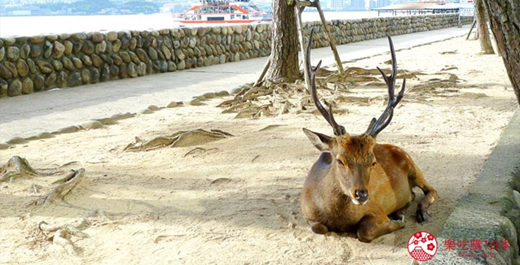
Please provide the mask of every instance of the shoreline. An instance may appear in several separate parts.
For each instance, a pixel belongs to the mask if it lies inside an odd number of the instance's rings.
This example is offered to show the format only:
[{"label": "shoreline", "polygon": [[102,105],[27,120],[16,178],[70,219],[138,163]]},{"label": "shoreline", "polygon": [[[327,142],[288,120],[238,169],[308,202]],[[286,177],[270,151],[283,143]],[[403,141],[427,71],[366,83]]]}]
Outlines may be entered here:
[{"label": "shoreline", "polygon": [[[179,27],[181,24],[173,22],[173,18],[170,13],[158,13],[154,14],[109,15],[62,15],[56,16],[52,15],[48,16],[0,16],[0,38],[15,37],[24,37],[51,34],[70,34],[80,32],[89,32],[118,31],[129,30],[133,31],[146,30],[156,30]],[[343,19],[344,15],[350,15],[354,17],[348,19],[378,18],[377,11],[343,11],[339,12],[325,12],[327,21]],[[302,18],[304,22],[308,22],[319,21],[319,17],[317,12],[304,12]],[[35,30],[35,25],[45,25],[46,28],[52,28],[54,32],[47,32],[41,29]],[[67,24],[67,20],[76,18],[79,20],[74,23]],[[194,25],[193,27],[200,26],[211,26],[206,24]],[[379,16],[382,17],[389,17],[392,15]],[[9,25],[17,25],[15,28]],[[182,25],[189,27],[191,25]],[[218,27],[223,25],[214,25]],[[131,28],[127,25],[132,25]]]}]

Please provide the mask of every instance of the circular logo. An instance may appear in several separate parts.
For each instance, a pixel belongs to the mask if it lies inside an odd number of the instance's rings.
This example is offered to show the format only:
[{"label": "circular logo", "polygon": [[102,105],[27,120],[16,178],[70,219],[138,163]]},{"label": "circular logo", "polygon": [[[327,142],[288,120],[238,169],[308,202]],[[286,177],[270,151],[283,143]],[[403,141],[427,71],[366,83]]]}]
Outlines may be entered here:
[{"label": "circular logo", "polygon": [[433,235],[428,232],[424,231],[420,231],[413,234],[410,238],[408,242],[408,251],[412,258],[418,261],[427,261],[434,257],[437,251],[438,247],[437,240]]}]

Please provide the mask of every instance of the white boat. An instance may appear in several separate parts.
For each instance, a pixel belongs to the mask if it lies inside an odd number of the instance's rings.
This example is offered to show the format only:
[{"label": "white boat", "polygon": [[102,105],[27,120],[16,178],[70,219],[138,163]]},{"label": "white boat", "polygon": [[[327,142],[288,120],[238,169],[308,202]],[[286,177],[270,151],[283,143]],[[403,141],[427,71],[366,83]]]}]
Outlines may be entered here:
[{"label": "white boat", "polygon": [[187,24],[194,24],[211,23],[215,24],[222,23],[249,23],[267,21],[272,21],[268,14],[268,13],[261,10],[255,5],[250,3],[250,0],[235,0],[231,1],[227,0],[200,0],[200,3],[193,5],[193,7],[184,13],[180,14],[173,14],[174,20],[176,22]]}]

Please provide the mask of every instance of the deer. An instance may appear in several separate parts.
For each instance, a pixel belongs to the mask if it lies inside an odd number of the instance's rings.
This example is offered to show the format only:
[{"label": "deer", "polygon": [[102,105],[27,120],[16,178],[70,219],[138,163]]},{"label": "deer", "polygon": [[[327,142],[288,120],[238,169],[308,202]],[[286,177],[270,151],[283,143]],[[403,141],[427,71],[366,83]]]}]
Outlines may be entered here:
[{"label": "deer", "polygon": [[388,88],[388,102],[385,110],[378,119],[373,118],[365,132],[359,135],[350,135],[343,126],[338,124],[333,115],[332,103],[327,110],[317,97],[315,75],[321,64],[321,60],[313,69],[310,62],[310,50],[313,31],[311,31],[304,62],[309,77],[305,82],[316,107],[333,130],[334,136],[330,136],[303,128],[305,134],[311,142],[321,153],[318,159],[311,168],[304,183],[300,199],[302,214],[314,233],[323,234],[330,232],[347,232],[356,233],[359,241],[368,243],[381,236],[405,227],[404,212],[415,198],[413,188],[418,187],[426,194],[418,204],[416,212],[418,223],[429,221],[428,207],[437,199],[437,191],[427,182],[418,166],[404,150],[394,145],[377,143],[376,139],[379,133],[387,127],[393,118],[394,109],[401,100],[404,94],[406,79],[403,79],[401,89],[396,97],[394,90],[397,69],[395,52],[391,37],[388,36],[392,61],[391,74],[387,75],[377,66]]}]

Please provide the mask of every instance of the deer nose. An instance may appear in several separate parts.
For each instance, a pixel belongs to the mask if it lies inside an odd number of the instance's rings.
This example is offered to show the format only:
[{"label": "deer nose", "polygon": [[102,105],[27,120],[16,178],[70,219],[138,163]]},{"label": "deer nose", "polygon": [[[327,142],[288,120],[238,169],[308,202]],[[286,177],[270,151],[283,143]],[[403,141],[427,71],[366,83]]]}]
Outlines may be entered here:
[{"label": "deer nose", "polygon": [[357,200],[361,203],[363,203],[367,201],[368,199],[368,191],[366,190],[356,190],[355,192],[356,200]]}]

